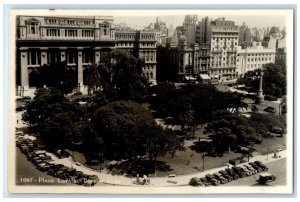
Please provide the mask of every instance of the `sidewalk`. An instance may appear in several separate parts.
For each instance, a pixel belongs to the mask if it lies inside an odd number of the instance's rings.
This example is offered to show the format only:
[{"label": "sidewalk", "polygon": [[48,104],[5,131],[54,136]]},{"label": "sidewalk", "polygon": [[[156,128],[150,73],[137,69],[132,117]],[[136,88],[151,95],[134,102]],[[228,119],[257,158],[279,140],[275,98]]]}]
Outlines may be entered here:
[{"label": "sidewalk", "polygon": [[[224,170],[227,166],[220,167],[204,171],[205,172],[200,172],[168,178],[169,177],[162,177],[150,178],[150,185],[136,185],[136,178],[129,178],[124,176],[120,176],[97,172],[93,170],[82,165],[78,166],[75,163],[71,158],[58,159],[57,157],[50,153],[46,153],[51,156],[55,163],[62,164],[69,167],[72,167],[87,174],[93,175],[97,175],[102,183],[125,186],[155,186],[159,187],[174,186],[181,186],[188,185],[191,178],[196,177],[203,177],[207,174],[212,174],[221,170]],[[273,154],[263,155],[259,155],[254,157],[250,159],[250,162],[259,161],[263,163],[268,163],[285,158],[286,158],[286,150],[279,152],[280,158],[273,158]],[[248,163],[249,162],[240,164],[238,165],[243,165]]]}]

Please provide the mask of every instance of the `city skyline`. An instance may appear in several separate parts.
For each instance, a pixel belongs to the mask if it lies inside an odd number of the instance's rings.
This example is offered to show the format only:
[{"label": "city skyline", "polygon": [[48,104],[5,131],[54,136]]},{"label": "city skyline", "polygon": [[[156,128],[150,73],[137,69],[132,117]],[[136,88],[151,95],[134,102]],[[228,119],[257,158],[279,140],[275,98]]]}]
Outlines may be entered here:
[{"label": "city skyline", "polygon": [[[245,22],[248,27],[252,28],[256,27],[257,28],[265,28],[274,26],[282,28],[286,26],[285,17],[283,16],[270,16],[272,17],[248,15],[247,16],[235,15],[225,15],[219,14],[221,15],[197,15],[199,20],[207,16],[211,19],[215,19],[223,17],[227,20],[234,21],[236,25],[241,26]],[[164,16],[139,16],[139,19],[135,16],[113,16],[115,24],[125,23],[128,26],[137,28],[146,27],[150,25],[150,23],[156,22],[157,17],[161,18],[162,21],[166,23],[168,28],[172,23],[174,28],[177,26],[182,26],[183,20],[184,22],[185,15],[168,15]],[[193,13],[187,13],[187,15],[196,15]]]}]

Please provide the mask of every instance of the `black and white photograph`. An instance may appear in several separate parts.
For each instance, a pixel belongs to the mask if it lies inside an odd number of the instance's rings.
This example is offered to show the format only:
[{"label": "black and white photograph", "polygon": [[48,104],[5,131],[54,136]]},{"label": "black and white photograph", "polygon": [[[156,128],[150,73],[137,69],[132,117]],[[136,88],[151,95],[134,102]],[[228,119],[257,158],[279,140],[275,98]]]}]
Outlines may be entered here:
[{"label": "black and white photograph", "polygon": [[191,194],[216,193],[269,193],[290,194],[293,190],[293,58],[294,28],[293,9],[263,9],[157,10],[21,10],[10,10],[9,39],[9,89],[8,186],[10,193],[95,193],[118,194]]}]

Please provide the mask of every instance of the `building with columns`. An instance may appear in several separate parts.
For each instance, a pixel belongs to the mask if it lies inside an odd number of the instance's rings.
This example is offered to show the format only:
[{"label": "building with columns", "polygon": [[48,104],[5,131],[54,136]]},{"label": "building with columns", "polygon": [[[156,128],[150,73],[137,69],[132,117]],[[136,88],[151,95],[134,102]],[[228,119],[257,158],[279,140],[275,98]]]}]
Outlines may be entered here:
[{"label": "building with columns", "polygon": [[144,58],[146,64],[143,73],[150,81],[156,81],[156,43],[155,32],[147,31],[129,31],[124,30],[116,31],[113,25],[113,16],[46,16],[17,16],[17,39],[16,64],[17,86],[24,90],[25,95],[31,86],[30,75],[33,70],[47,64],[66,61],[67,67],[72,68],[77,71],[78,86],[82,89],[84,85],[83,80],[84,70],[88,65],[99,62],[102,55],[114,49],[125,49],[132,53],[138,53],[133,56]]},{"label": "building with columns", "polygon": [[252,46],[242,49],[239,45],[237,53],[237,72],[239,76],[243,76],[246,72],[255,70],[263,68],[263,64],[274,63],[275,61],[275,57],[276,49],[274,48],[264,48],[261,44],[261,42],[253,42]]}]

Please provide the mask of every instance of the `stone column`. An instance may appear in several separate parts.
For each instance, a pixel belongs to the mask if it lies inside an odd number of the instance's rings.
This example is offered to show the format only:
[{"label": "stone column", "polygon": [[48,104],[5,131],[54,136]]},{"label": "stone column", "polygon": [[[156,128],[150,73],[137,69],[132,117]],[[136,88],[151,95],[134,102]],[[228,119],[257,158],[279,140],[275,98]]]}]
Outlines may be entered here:
[{"label": "stone column", "polygon": [[48,56],[47,53],[47,48],[41,48],[41,66],[45,65],[43,64],[48,64],[47,57]]},{"label": "stone column", "polygon": [[101,49],[98,48],[98,50],[96,47],[95,52],[95,62],[96,64],[100,62],[101,57],[100,53]]},{"label": "stone column", "polygon": [[66,60],[66,48],[60,48],[61,54],[61,62]]},{"label": "stone column", "polygon": [[82,58],[82,49],[78,49],[78,65],[77,63],[78,70],[77,68],[78,74],[78,82],[79,90],[82,91],[84,86],[83,85],[83,73]]},{"label": "stone column", "polygon": [[20,51],[20,63],[21,79],[21,88],[24,88],[24,90],[28,90],[29,86],[29,82],[28,67],[28,49],[26,48],[22,48]]},{"label": "stone column", "polygon": [[258,93],[258,99],[261,101],[265,100],[264,99],[263,91],[262,87],[263,77],[263,70],[261,70],[260,75],[260,81]]}]

